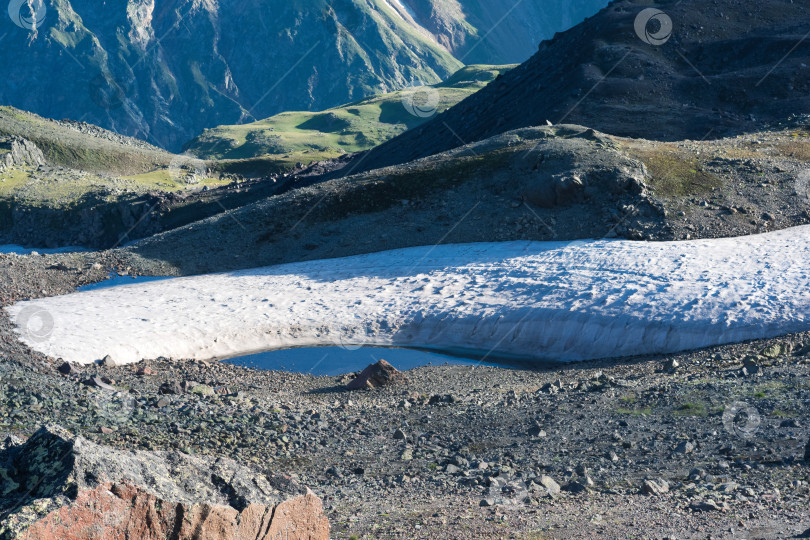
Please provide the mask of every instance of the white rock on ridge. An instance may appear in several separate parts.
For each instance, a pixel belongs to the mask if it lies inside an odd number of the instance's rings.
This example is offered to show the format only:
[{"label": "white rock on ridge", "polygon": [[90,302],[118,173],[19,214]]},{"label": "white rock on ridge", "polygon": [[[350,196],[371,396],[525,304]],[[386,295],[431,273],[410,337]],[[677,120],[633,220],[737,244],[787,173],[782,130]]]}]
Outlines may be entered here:
[{"label": "white rock on ridge", "polygon": [[110,353],[119,364],[157,357],[214,359],[289,347],[353,344],[412,346],[500,357],[568,361],[676,351],[810,330],[810,225],[782,231],[738,238],[654,243],[614,240],[575,242],[509,242],[419,247],[366,255],[135,284],[19,303],[6,308],[25,342],[38,351],[73,362],[90,363]]}]

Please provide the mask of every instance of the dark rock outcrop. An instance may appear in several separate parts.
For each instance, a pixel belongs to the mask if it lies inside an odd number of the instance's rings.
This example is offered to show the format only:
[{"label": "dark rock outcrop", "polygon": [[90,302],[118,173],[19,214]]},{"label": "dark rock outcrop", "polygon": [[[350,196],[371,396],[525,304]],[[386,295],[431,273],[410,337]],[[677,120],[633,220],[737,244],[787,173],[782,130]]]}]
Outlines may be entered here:
[{"label": "dark rock outcrop", "polygon": [[353,380],[348,383],[346,387],[351,390],[355,390],[369,388],[376,388],[405,381],[405,375],[385,360],[381,360],[376,363],[368,366]]},{"label": "dark rock outcrop", "polygon": [[786,120],[789,115],[810,113],[810,78],[803,67],[810,57],[810,42],[802,37],[809,31],[808,3],[789,0],[716,0],[709,9],[699,0],[658,3],[675,27],[669,39],[658,47],[644,42],[633,28],[646,3],[618,0],[582,23],[541,43],[537,53],[518,67],[499,77],[485,88],[416,129],[407,132],[357,158],[356,171],[369,170],[407,162],[522,127],[566,123],[580,124],[614,135],[660,140],[709,139],[753,131],[767,124]]},{"label": "dark rock outcrop", "polygon": [[41,429],[23,444],[11,445],[0,454],[0,538],[41,540],[60,539],[199,539],[212,540],[289,538],[294,539],[329,539],[329,525],[319,498],[308,489],[282,477],[272,477],[224,458],[202,458],[174,452],[141,452],[117,450],[92,443],[57,426],[48,426]]}]

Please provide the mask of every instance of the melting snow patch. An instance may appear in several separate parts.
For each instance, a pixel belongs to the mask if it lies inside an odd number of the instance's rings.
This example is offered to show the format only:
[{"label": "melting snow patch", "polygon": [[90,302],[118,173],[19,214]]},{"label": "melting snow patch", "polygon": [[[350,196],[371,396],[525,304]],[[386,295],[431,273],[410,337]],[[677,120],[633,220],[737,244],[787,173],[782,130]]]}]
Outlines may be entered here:
[{"label": "melting snow patch", "polygon": [[[232,357],[282,348],[340,345],[403,346],[480,355],[490,360],[497,357],[565,361],[678,351],[810,330],[810,225],[777,232],[738,238],[655,243],[612,240],[567,243],[553,242],[485,243],[412,248],[338,259],[324,260],[135,284],[19,303],[6,308],[25,342],[39,352],[74,362],[90,363],[109,354],[120,364],[158,357],[209,359]],[[30,328],[35,312],[41,322]]]}]

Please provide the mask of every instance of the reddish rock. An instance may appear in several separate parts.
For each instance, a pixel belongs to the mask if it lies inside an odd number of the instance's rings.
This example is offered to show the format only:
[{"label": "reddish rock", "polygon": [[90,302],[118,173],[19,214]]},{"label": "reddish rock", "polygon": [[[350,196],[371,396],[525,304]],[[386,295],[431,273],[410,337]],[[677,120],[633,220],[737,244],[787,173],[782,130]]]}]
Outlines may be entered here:
[{"label": "reddish rock", "polygon": [[251,504],[239,511],[231,507],[206,504],[184,504],[165,501],[134,485],[104,483],[91,490],[81,491],[72,503],[51,512],[33,524],[21,538],[28,540],[158,540],[170,539],[229,540],[274,540],[279,538],[293,540],[329,539],[329,525],[323,511],[320,499],[310,492],[274,506]]},{"label": "reddish rock", "polygon": [[156,371],[151,368],[147,366],[143,366],[145,367],[141,367],[137,370],[136,375],[141,376],[151,376],[156,375]]},{"label": "reddish rock", "polygon": [[382,386],[404,382],[406,380],[406,376],[395,368],[385,360],[381,360],[374,364],[370,365],[361,372],[360,375],[346,385],[347,389],[354,390],[368,388],[377,388]]},{"label": "reddish rock", "polygon": [[329,525],[319,498],[308,489],[283,476],[269,475],[226,458],[209,458],[173,452],[124,451],[96,444],[71,434],[58,426],[48,426],[41,429],[25,442],[11,439],[0,446],[0,483],[0,538],[16,540],[329,540]]}]

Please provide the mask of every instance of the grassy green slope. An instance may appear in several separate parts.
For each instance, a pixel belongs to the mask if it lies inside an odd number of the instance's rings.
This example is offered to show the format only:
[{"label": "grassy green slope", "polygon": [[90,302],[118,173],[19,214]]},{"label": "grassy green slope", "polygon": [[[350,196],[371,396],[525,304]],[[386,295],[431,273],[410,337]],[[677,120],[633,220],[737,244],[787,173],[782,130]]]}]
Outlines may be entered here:
[{"label": "grassy green slope", "polygon": [[166,151],[139,140],[126,137],[104,130],[89,124],[73,122],[59,122],[11,107],[0,106],[0,136],[18,136],[29,140],[40,148],[51,165],[83,170],[88,172],[121,175],[138,174],[166,166],[171,162],[174,156]]},{"label": "grassy green slope", "polygon": [[[241,125],[221,126],[207,130],[186,145],[188,151],[204,159],[247,159],[261,156],[274,159],[281,163],[309,162],[334,157],[344,153],[369,149],[423,123],[428,119],[410,114],[403,104],[405,90],[375,96],[349,104],[319,112],[285,112],[261,121]],[[495,66],[476,65],[463,68],[446,81],[430,87],[437,90],[440,100],[437,109],[440,111],[452,106],[480,89],[496,77],[515,66]]]},{"label": "grassy green slope", "polygon": [[220,186],[229,183],[212,172],[212,164],[172,154],[142,141],[118,135],[89,124],[53,120],[10,107],[0,107],[0,136],[19,136],[32,142],[44,153],[46,165],[39,167],[28,164],[14,166],[0,171],[0,204],[44,208],[70,209],[90,198],[115,202],[123,196],[136,195],[152,191],[172,192]]}]

